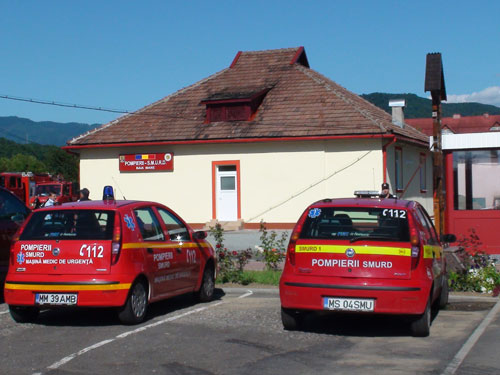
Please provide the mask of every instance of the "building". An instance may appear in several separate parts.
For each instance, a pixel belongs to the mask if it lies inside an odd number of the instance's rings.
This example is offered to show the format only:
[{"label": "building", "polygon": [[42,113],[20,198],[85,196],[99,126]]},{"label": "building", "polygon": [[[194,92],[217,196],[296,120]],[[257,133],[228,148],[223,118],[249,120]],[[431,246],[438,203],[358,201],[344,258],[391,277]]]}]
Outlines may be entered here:
[{"label": "building", "polygon": [[244,228],[258,228],[262,219],[270,228],[291,228],[305,207],[314,201],[325,198],[353,196],[354,190],[379,190],[382,182],[388,181],[399,196],[420,201],[428,210],[432,209],[432,171],[427,136],[401,121],[394,125],[390,115],[310,68],[304,47],[237,53],[229,67],[139,110],[71,140],[65,148],[80,155],[80,184],[91,189],[91,198],[97,199],[104,185],[114,185],[118,197],[159,201],[179,212],[195,227],[201,227],[214,220],[233,222]]},{"label": "building", "polygon": [[[442,118],[442,144],[445,162],[446,207],[445,216],[445,227],[447,232],[456,234],[460,237],[470,237],[473,231],[478,236],[481,243],[480,248],[491,254],[500,255],[500,238],[496,232],[500,225],[500,115],[494,116],[486,114],[482,116],[471,116],[463,117],[458,115],[448,118]],[[405,120],[410,124],[428,134],[432,136],[432,118],[412,119]]]}]

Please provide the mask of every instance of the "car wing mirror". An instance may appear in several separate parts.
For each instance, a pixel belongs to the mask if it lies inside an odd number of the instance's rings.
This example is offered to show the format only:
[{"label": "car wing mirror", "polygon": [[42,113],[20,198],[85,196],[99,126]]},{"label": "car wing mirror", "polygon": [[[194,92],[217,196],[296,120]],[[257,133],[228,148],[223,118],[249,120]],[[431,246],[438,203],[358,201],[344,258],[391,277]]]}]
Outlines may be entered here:
[{"label": "car wing mirror", "polygon": [[25,220],[25,216],[19,213],[17,213],[12,216],[11,217],[12,221],[17,222],[15,223],[20,224]]},{"label": "car wing mirror", "polygon": [[206,238],[207,236],[207,232],[203,231],[195,231],[193,235],[194,239],[198,240],[202,240]]},{"label": "car wing mirror", "polygon": [[453,234],[443,234],[445,235],[441,235],[441,242],[448,243],[456,242],[457,239],[455,235]]}]

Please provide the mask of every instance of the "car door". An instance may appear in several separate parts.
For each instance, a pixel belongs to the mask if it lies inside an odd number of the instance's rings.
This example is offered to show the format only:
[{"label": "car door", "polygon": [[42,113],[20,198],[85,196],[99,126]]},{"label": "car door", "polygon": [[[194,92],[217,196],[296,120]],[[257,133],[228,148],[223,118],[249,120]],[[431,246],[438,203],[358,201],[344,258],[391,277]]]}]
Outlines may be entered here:
[{"label": "car door", "polygon": [[181,251],[179,266],[181,268],[179,271],[180,280],[185,288],[193,289],[196,285],[200,271],[201,257],[200,250],[197,243],[191,240],[190,232],[186,225],[176,214],[171,211],[161,207],[157,207],[157,209],[169,235],[170,239],[173,243],[176,243]]},{"label": "car door", "polygon": [[140,232],[142,239],[147,261],[147,268],[150,273],[150,279],[152,287],[152,296],[157,297],[174,291],[180,288],[176,274],[178,269],[179,261],[179,255],[171,245],[169,240],[165,236],[160,223],[151,206],[144,206],[133,209],[136,222]]},{"label": "car door", "polygon": [[15,196],[6,190],[0,189],[0,280],[3,279],[7,271],[9,262],[10,246],[12,238],[19,227],[29,214],[29,209]]},{"label": "car door", "polygon": [[444,272],[444,259],[443,250],[438,238],[435,228],[430,218],[425,210],[420,205],[416,209],[420,220],[424,227],[425,236],[424,253],[424,259],[431,262],[434,279],[440,278],[442,273]]}]

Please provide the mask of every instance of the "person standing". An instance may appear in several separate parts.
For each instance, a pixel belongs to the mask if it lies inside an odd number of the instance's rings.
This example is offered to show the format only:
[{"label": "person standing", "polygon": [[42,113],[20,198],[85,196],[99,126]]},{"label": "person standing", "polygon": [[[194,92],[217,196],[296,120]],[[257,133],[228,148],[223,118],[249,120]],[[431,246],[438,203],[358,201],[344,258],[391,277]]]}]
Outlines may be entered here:
[{"label": "person standing", "polygon": [[54,206],[56,204],[57,196],[55,193],[51,193],[48,198],[47,200],[43,205],[43,207],[47,207]]},{"label": "person standing", "polygon": [[90,192],[89,191],[87,188],[84,188],[79,191],[80,196],[78,200],[79,201],[88,201],[90,200],[89,197]]},{"label": "person standing", "polygon": [[395,196],[390,193],[390,187],[388,183],[387,182],[383,182],[385,183],[382,183],[381,188],[380,198],[384,199],[389,198],[396,198]]}]

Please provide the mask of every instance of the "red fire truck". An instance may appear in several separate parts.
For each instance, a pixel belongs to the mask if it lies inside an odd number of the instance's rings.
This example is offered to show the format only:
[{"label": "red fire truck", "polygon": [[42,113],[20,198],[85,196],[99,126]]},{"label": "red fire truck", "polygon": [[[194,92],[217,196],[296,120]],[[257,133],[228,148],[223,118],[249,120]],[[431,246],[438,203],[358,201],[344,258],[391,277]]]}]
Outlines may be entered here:
[{"label": "red fire truck", "polygon": [[78,200],[79,194],[79,187],[78,183],[65,181],[54,177],[47,173],[37,174],[30,172],[2,172],[0,175],[0,185],[13,193],[32,209],[37,208],[45,203],[51,194],[57,195],[55,199],[57,204]]},{"label": "red fire truck", "polygon": [[44,173],[37,174],[30,172],[2,172],[0,175],[0,186],[5,188],[13,193],[27,205],[30,201],[31,197],[35,196],[36,184],[48,182],[53,180],[50,174]]},{"label": "red fire truck", "polygon": [[77,201],[79,197],[79,184],[75,182],[59,181],[49,181],[51,182],[36,183],[34,194],[29,201],[29,207],[32,209],[42,206],[49,198],[54,193],[56,197],[55,200],[56,204],[61,204],[67,202]]}]

